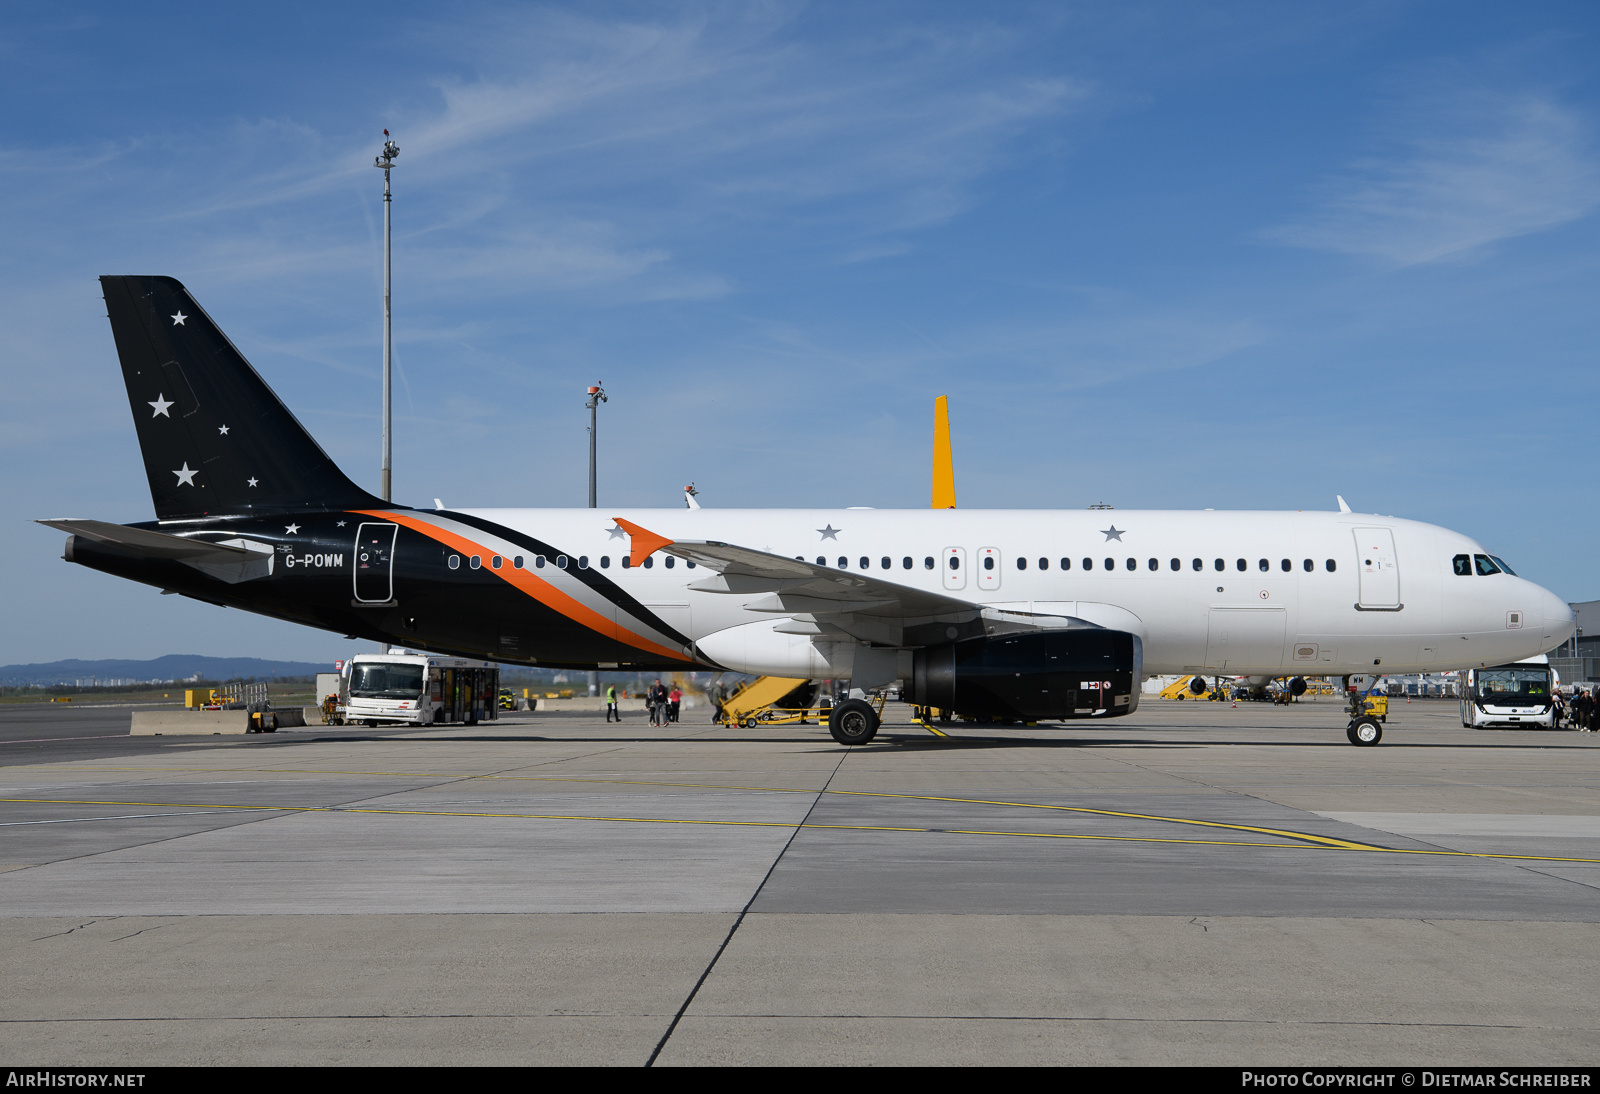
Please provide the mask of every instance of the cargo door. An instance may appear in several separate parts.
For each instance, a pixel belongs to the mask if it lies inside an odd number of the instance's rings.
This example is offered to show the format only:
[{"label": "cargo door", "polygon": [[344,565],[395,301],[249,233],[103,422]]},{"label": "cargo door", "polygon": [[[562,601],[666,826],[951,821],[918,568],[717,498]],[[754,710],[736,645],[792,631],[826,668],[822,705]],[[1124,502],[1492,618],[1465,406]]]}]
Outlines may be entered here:
[{"label": "cargo door", "polygon": [[385,603],[393,600],[393,557],[398,525],[391,523],[363,523],[358,527],[353,555],[355,600],[364,603]]},{"label": "cargo door", "polygon": [[1210,609],[1205,663],[1207,668],[1221,672],[1258,674],[1275,673],[1283,662],[1287,611],[1282,608],[1214,607]]},{"label": "cargo door", "polygon": [[1398,610],[1403,606],[1400,597],[1400,583],[1396,553],[1391,529],[1374,527],[1358,527],[1353,530],[1358,554],[1359,588],[1358,608],[1365,610]]}]

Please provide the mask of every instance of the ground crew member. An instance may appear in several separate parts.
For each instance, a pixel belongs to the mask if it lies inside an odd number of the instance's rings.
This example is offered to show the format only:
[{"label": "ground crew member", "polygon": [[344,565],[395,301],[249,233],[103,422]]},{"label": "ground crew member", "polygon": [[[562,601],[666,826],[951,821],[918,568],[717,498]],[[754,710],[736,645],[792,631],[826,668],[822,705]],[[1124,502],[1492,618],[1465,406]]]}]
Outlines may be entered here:
[{"label": "ground crew member", "polygon": [[621,719],[617,704],[617,692],[615,682],[607,687],[606,695],[607,703],[607,723],[614,721],[620,723]]}]

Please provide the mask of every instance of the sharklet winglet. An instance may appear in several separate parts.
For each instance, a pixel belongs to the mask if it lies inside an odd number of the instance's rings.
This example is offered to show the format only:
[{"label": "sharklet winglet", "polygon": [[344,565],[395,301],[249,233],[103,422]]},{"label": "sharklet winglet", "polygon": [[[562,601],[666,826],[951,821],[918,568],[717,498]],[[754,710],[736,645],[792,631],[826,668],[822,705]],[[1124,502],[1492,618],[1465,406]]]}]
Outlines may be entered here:
[{"label": "sharklet winglet", "polygon": [[629,534],[631,546],[629,564],[633,567],[639,567],[649,555],[662,548],[673,545],[675,541],[652,532],[634,523],[621,518],[613,518],[618,526],[622,528]]}]

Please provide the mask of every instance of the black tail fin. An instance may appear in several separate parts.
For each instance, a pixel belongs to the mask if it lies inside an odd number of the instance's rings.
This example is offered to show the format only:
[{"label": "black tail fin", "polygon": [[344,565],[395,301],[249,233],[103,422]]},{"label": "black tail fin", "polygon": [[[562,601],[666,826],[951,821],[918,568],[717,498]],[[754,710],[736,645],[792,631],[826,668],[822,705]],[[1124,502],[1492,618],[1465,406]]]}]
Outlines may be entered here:
[{"label": "black tail fin", "polygon": [[158,519],[167,520],[267,511],[382,507],[384,503],[349,481],[177,279],[155,276],[102,276],[102,286]]}]

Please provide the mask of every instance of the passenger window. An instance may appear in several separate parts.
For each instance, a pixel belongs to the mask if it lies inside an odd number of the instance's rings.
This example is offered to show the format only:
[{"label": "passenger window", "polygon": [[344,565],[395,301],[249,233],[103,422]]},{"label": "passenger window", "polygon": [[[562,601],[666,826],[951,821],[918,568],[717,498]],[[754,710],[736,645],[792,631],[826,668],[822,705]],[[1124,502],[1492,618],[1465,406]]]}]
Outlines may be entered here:
[{"label": "passenger window", "polygon": [[1115,566],[1114,558],[1104,558],[1104,568],[1107,570],[1114,570]]},{"label": "passenger window", "polygon": [[524,557],[519,555],[520,556],[514,556],[513,561],[513,568],[518,569],[524,568]]},{"label": "passenger window", "polygon": [[625,555],[620,558],[620,564],[623,569],[629,569],[631,566],[630,556]]},{"label": "passenger window", "polygon": [[491,568],[498,569],[502,568],[503,560],[501,556],[496,555],[491,557]]},{"label": "passenger window", "polygon": [[1194,558],[1192,561],[1192,569],[1197,572],[1202,571],[1203,569],[1203,560],[1199,558]]},{"label": "passenger window", "polygon": [[448,557],[448,567],[453,570],[459,569],[460,564],[460,555],[453,554]]},{"label": "passenger window", "polygon": [[600,562],[601,568],[609,568],[610,562],[609,556],[600,556]]},{"label": "passenger window", "polygon": [[926,556],[924,560],[924,568],[927,570],[931,570],[935,568],[935,559],[931,556]]},{"label": "passenger window", "polygon": [[589,561],[588,556],[580,556],[578,561],[579,569],[587,569],[589,565]]},{"label": "passenger window", "polygon": [[1309,573],[1314,571],[1314,561],[1308,558],[1303,560],[1303,567],[1304,571]]},{"label": "passenger window", "polygon": [[546,563],[546,558],[541,554],[534,557],[535,568],[543,568]]},{"label": "passenger window", "polygon": [[1336,561],[1333,559],[1327,559],[1325,563],[1325,567],[1328,572],[1336,572]]},{"label": "passenger window", "polygon": [[1453,568],[1455,576],[1471,576],[1472,571],[1470,555],[1464,554],[1458,554],[1453,557]]},{"label": "passenger window", "polygon": [[1082,568],[1086,571],[1093,571],[1093,559],[1085,557],[1082,561]]},{"label": "passenger window", "polygon": [[1148,561],[1148,569],[1151,571],[1157,571],[1159,568],[1159,563],[1157,558],[1150,558]]},{"label": "passenger window", "polygon": [[866,570],[870,569],[870,559],[866,556],[861,556],[859,560],[859,569]]},{"label": "passenger window", "polygon": [[816,559],[816,565],[825,567],[827,565],[827,561],[825,557],[819,556]]},{"label": "passenger window", "polygon": [[986,555],[983,559],[983,567],[985,570],[992,571],[995,567],[995,560],[993,555]]},{"label": "passenger window", "polygon": [[1283,572],[1287,573],[1292,571],[1292,561],[1286,558],[1281,560],[1280,568]]},{"label": "passenger window", "polygon": [[1070,558],[1062,558],[1060,561],[1060,568],[1065,571],[1071,570],[1071,562]]},{"label": "passenger window", "polygon": [[[645,569],[653,568],[653,556],[646,556],[642,564]],[[580,566],[584,563],[584,559],[580,559]]]},{"label": "passenger window", "polygon": [[1172,558],[1170,561],[1170,569],[1175,572],[1181,571],[1181,561],[1177,558]]},{"label": "passenger window", "polygon": [[1247,563],[1245,559],[1241,558],[1236,560],[1236,569],[1241,572],[1247,571]]},{"label": "passenger window", "polygon": [[1214,569],[1219,572],[1225,570],[1225,560],[1218,558],[1214,560]]},{"label": "passenger window", "polygon": [[1130,571],[1136,571],[1137,567],[1137,563],[1136,559],[1130,557],[1126,559],[1126,569]]},{"label": "passenger window", "polygon": [[953,555],[949,558],[948,565],[950,570],[954,571],[960,569],[960,560],[958,556]]},{"label": "passenger window", "polygon": [[558,555],[556,559],[556,564],[558,568],[564,569],[568,569],[568,557],[564,555]]},{"label": "passenger window", "polygon": [[469,558],[469,564],[470,568],[475,570],[481,568],[481,556],[474,555]]},{"label": "passenger window", "polygon": [[1476,554],[1474,560],[1478,576],[1487,576],[1501,572],[1499,566],[1498,568],[1488,555]]},{"label": "passenger window", "polygon": [[888,556],[883,556],[880,561],[880,569],[888,570],[892,568],[892,559]]},{"label": "passenger window", "polygon": [[1041,570],[1047,570],[1049,566],[1048,558],[1041,557],[1038,561],[1038,568]]},{"label": "passenger window", "polygon": [[1269,572],[1270,568],[1269,560],[1263,558],[1258,560],[1258,569],[1262,572]]},{"label": "passenger window", "polygon": [[670,555],[664,557],[664,566],[669,569],[674,568],[675,564],[675,557]]},{"label": "passenger window", "polygon": [[1027,559],[1021,555],[1016,560],[1016,565],[1018,570],[1027,570]]},{"label": "passenger window", "polygon": [[843,569],[848,569],[848,558],[844,556],[839,556],[838,561],[838,568]]},{"label": "passenger window", "polygon": [[911,556],[904,556],[902,562],[903,569],[909,570],[913,568],[913,560]]}]

